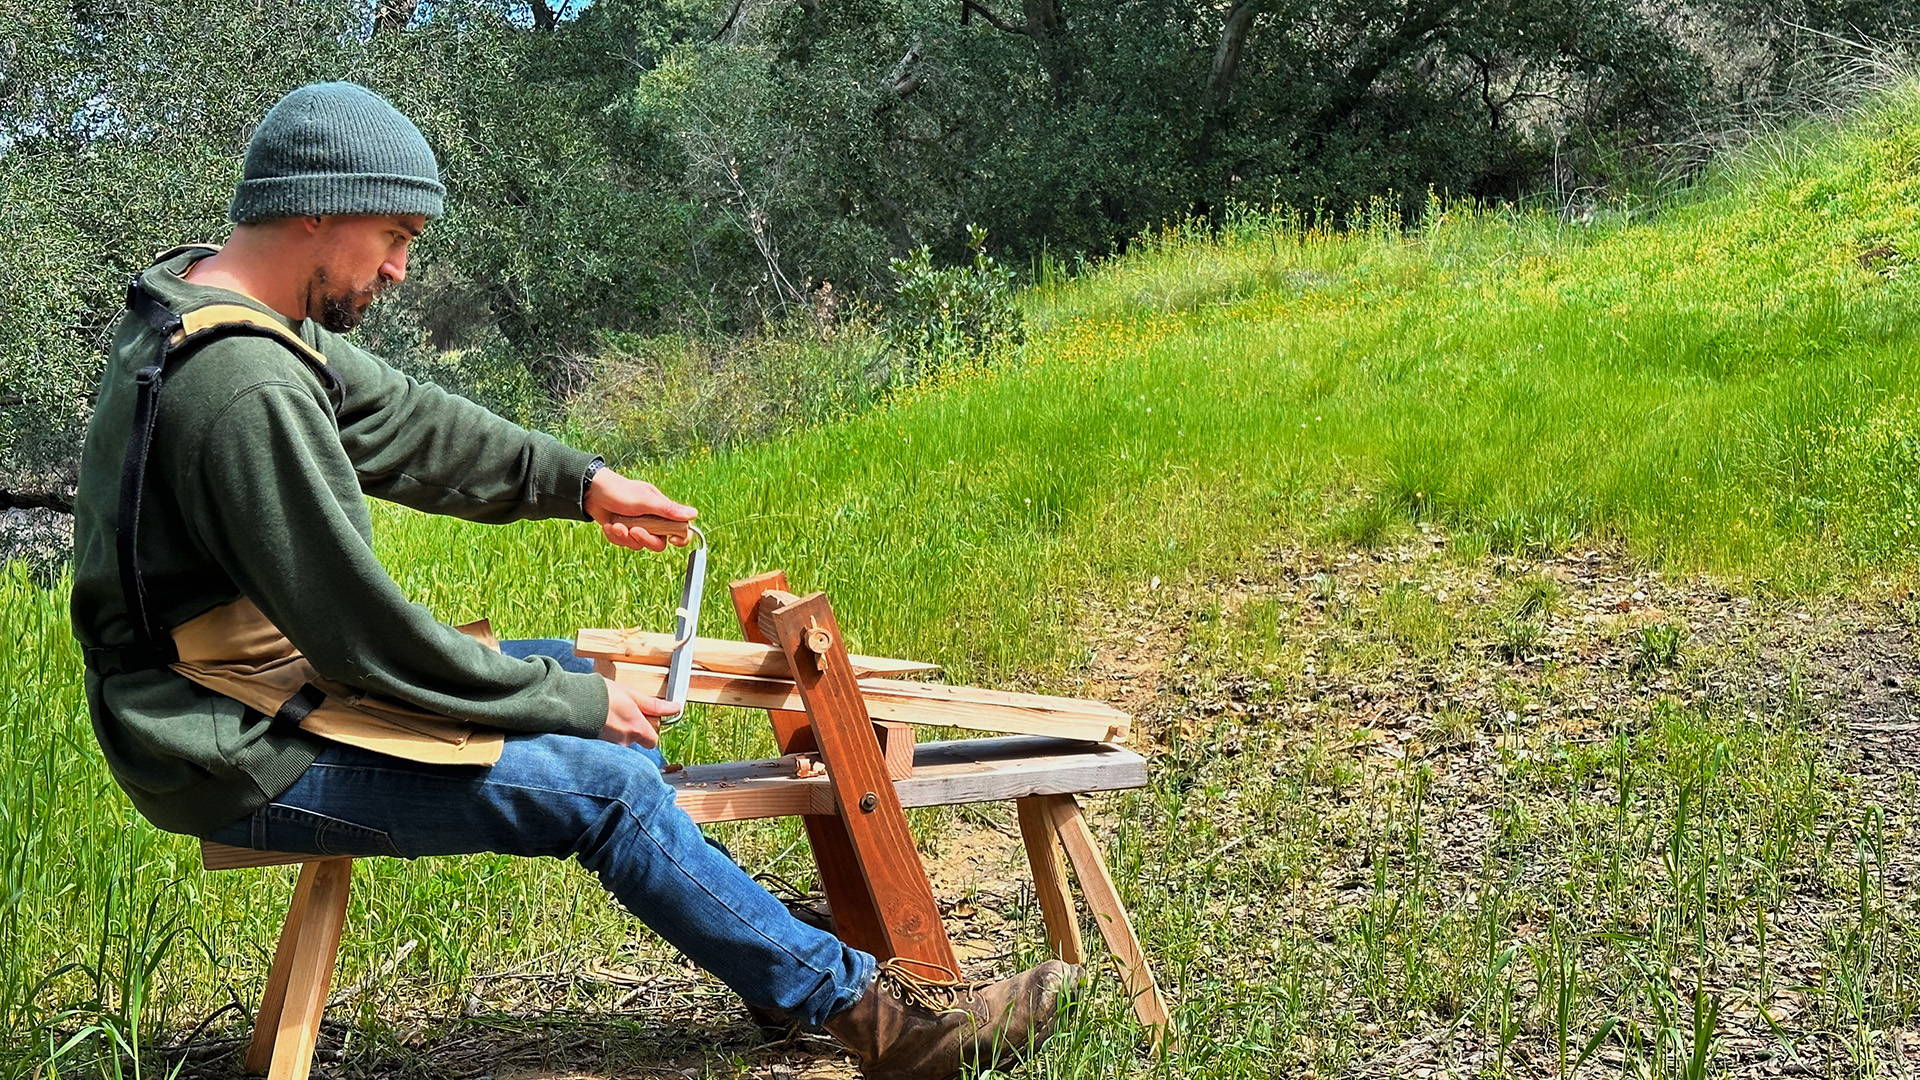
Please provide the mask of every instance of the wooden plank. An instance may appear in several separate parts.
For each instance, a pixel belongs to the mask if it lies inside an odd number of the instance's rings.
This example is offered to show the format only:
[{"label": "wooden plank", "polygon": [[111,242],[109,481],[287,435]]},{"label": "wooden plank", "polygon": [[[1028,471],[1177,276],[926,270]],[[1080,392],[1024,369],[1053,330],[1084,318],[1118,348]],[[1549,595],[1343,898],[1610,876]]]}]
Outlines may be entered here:
[{"label": "wooden plank", "polygon": [[[653,631],[584,628],[577,631],[573,652],[583,657],[656,665],[669,664],[675,640],[673,634]],[[784,655],[771,646],[754,642],[702,637],[694,642],[693,664],[697,670],[791,679],[791,673]],[[938,673],[939,665],[908,660],[856,655],[850,657],[858,675],[895,676]]]},{"label": "wooden plank", "polygon": [[[803,824],[816,865],[819,882],[833,916],[836,936],[852,947],[874,954],[885,945],[881,918],[859,868],[845,825],[835,815],[830,796],[826,805],[803,810]],[[770,593],[789,595],[785,573],[777,570],[731,583],[729,592],[742,633],[749,642],[771,647],[774,641],[758,623],[757,610],[762,597]],[[775,709],[767,713],[780,754],[818,750],[811,725],[804,711]]]},{"label": "wooden plank", "polygon": [[1055,829],[1049,811],[1049,801],[1071,796],[1032,796],[1016,800],[1017,814],[1023,841],[1031,869],[1036,897],[1041,907],[1049,945],[1054,956],[1069,963],[1080,964],[1085,962],[1084,946]]},{"label": "wooden plank", "polygon": [[1127,714],[1102,701],[950,684],[877,678],[861,679],[862,690],[895,694],[915,700],[951,701],[972,705],[989,705],[1061,715],[1105,720],[1115,724],[1126,724],[1130,719]]},{"label": "wooden plank", "polygon": [[[1090,742],[1124,742],[1130,726],[1126,715],[1101,703],[896,680],[862,679],[854,684],[872,719],[1002,733],[1067,738]],[[711,672],[694,671],[690,682],[689,701],[790,712],[802,705],[795,681]],[[611,661],[615,680],[656,697],[665,690],[666,667]],[[1043,707],[1012,697],[1051,703]],[[1061,707],[1060,703],[1087,708]]]},{"label": "wooden plank", "polygon": [[1071,861],[1082,892],[1116,964],[1140,1022],[1149,1029],[1156,1049],[1162,1047],[1169,1031],[1169,1011],[1097,844],[1073,796],[1068,795],[1048,800],[1047,809],[1061,843]]},{"label": "wooden plank", "polygon": [[[1146,759],[1123,747],[1030,737],[1009,737],[998,739],[972,739],[920,744],[916,749],[913,775],[894,782],[895,793],[904,807],[951,805],[1049,795],[1140,788],[1147,783]],[[836,812],[830,777],[795,778],[790,757],[762,761],[689,766],[664,778],[675,790],[677,804],[699,823]]]},{"label": "wooden plank", "polygon": [[[904,807],[946,805],[1139,788],[1147,784],[1147,764],[1139,754],[1118,746],[1026,736],[968,739],[918,744],[915,751],[913,775],[894,781],[895,792]],[[838,813],[828,778],[795,779],[790,756],[753,761],[688,766],[664,777],[676,793],[676,803],[699,823]],[[203,861],[209,870],[310,862],[335,857],[228,847],[203,841]]]},{"label": "wooden plank", "polygon": [[277,1025],[268,1080],[307,1080],[334,968],[348,900],[352,859],[340,858],[306,863],[301,870],[302,883],[310,888],[309,904],[297,930],[286,990]]},{"label": "wooden plank", "polygon": [[210,871],[217,870],[247,868],[310,862],[343,857],[337,856],[269,851],[238,847],[202,840],[201,849],[203,868]]},{"label": "wooden plank", "polygon": [[[959,968],[892,781],[888,777],[862,693],[852,671],[843,637],[824,594],[816,593],[771,611],[770,620],[779,647],[787,655],[840,812],[840,816],[881,923],[886,948],[880,958],[898,957],[942,966],[958,976]],[[758,609],[766,613],[768,597],[763,597]]]}]

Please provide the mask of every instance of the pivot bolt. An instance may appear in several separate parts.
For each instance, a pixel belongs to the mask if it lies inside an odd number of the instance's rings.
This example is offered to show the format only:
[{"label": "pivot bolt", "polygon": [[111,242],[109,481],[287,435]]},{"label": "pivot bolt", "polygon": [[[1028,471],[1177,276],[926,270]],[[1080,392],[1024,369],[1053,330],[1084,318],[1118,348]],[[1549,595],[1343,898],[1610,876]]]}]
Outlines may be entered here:
[{"label": "pivot bolt", "polygon": [[804,645],[811,651],[817,654],[824,654],[830,651],[833,643],[832,635],[825,627],[814,626],[807,629],[804,636]]}]

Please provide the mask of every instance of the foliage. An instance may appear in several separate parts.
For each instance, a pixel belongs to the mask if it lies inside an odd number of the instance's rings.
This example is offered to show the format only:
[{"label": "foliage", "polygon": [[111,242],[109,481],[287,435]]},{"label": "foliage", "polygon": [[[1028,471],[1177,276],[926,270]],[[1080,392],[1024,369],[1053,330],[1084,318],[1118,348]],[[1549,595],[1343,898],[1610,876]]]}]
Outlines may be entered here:
[{"label": "foliage", "polygon": [[1014,274],[986,251],[986,230],[968,225],[969,265],[936,269],[929,248],[924,245],[888,263],[897,278],[895,296],[887,308],[886,337],[891,350],[887,383],[897,386],[913,383],[950,367],[986,364],[1020,345],[1025,338],[1021,312],[1017,306]]},{"label": "foliage", "polygon": [[1628,664],[1629,671],[1639,675],[1651,675],[1679,663],[1688,632],[1684,626],[1666,622],[1658,622],[1644,625],[1632,636],[1633,646]]},{"label": "foliage", "polygon": [[[895,294],[892,259],[936,265],[972,260],[967,222],[989,231],[1008,266],[1113,253],[1164,225],[1194,217],[1219,226],[1235,203],[1323,211],[1333,219],[1377,197],[1414,221],[1430,191],[1485,200],[1548,192],[1560,203],[1598,204],[1593,188],[1659,175],[1659,148],[1685,141],[1693,118],[1803,80],[1824,33],[1885,34],[1912,23],[1912,4],[1802,3],[1785,12],[1747,0],[1648,5],[1629,0],[1237,0],[1224,6],[1183,0],[1027,0],[1000,12],[987,0],[860,0],[844,3],[547,4],[546,0],[268,0],[240,5],[188,0],[155,8],[114,0],[55,6],[3,0],[0,72],[0,307],[0,476],[68,472],[123,279],[159,248],[216,238],[249,127],[284,90],[312,79],[353,78],[387,95],[420,124],[440,155],[453,198],[419,246],[415,276],[368,341],[524,417],[549,415],[588,381],[598,334],[751,335],[807,309],[820,289],[874,302]],[[183,90],[180,57],[217,66]],[[527,371],[531,398],[507,366]]]},{"label": "foliage", "polygon": [[677,335],[606,334],[592,358],[593,379],[570,401],[565,434],[575,445],[590,446],[610,460],[637,464],[685,454],[731,450],[844,416],[876,401],[881,387],[883,347],[875,335],[856,324],[821,334],[805,334],[794,329],[742,339],[714,339]]}]

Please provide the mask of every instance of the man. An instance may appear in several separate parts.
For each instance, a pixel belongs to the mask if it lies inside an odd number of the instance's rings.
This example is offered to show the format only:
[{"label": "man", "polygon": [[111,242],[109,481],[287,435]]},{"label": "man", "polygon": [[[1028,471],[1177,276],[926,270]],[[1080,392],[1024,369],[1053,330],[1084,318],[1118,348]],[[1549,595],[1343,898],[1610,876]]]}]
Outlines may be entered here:
[{"label": "man", "polygon": [[[1054,961],[998,983],[971,985],[882,962],[799,920],[698,832],[660,777],[654,720],[672,707],[594,674],[560,641],[508,642],[498,652],[410,603],[374,557],[364,494],[490,524],[547,517],[595,521],[614,545],[663,550],[663,538],[613,521],[615,515],[655,514],[686,521],[696,512],[587,455],[402,374],[344,339],[380,292],[405,280],[409,244],[443,207],[437,162],[421,133],[383,98],[350,83],[300,87],[273,107],[255,130],[229,213],[236,225],[225,247],[176,249],[136,278],[109,357],[85,444],[77,509],[73,627],[87,654],[86,688],[94,729],[114,775],[146,818],[166,829],[244,846],[298,851],[412,856],[483,851],[576,858],[631,912],[757,1007],[834,1034],[874,1077],[950,1077],[966,1064],[1009,1064],[1051,1032],[1060,991],[1079,969]],[[248,332],[206,331],[214,314]]]}]

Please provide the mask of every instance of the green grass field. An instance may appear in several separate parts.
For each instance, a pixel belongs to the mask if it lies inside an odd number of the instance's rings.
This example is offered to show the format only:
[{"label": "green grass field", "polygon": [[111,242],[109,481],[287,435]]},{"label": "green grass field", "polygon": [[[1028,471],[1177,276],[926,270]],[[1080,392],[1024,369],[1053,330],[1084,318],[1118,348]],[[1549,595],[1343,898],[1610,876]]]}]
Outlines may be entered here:
[{"label": "green grass field", "polygon": [[[1644,219],[1567,224],[1554,215],[1437,205],[1417,233],[1382,220],[1340,234],[1249,216],[1215,239],[1172,232],[1081,276],[1044,281],[1025,299],[1034,336],[1021,362],[924,385],[878,411],[739,452],[633,468],[703,511],[719,579],[779,567],[802,589],[827,589],[857,650],[938,660],[956,681],[1075,691],[1099,670],[1088,644],[1148,582],[1233,581],[1278,547],[1334,554],[1418,542],[1417,524],[1448,536],[1448,566],[1472,568],[1596,547],[1671,573],[1707,572],[1766,605],[1888,600],[1905,590],[1920,540],[1920,268],[1920,91],[1901,91],[1843,126],[1809,128],[1755,144],[1678,203]],[[1182,608],[1142,738],[1165,755],[1153,790],[1107,801],[1100,821],[1189,1040],[1180,1058],[1142,1058],[1109,978],[1037,1068],[1056,1076],[1368,1074],[1435,1030],[1429,1062],[1452,1075],[1723,1074],[1738,1070],[1723,1033],[1758,974],[1704,975],[1721,942],[1767,924],[1760,901],[1813,881],[1855,910],[1822,969],[1858,975],[1847,987],[1797,971],[1788,982],[1813,1002],[1765,1033],[1831,1075],[1898,1071],[1919,995],[1908,963],[1920,949],[1909,895],[1873,852],[1913,841],[1871,812],[1889,796],[1852,782],[1824,748],[1819,686],[1795,698],[1709,677],[1767,663],[1774,645],[1722,641],[1696,655],[1654,636],[1636,669],[1675,667],[1708,690],[1621,698],[1543,771],[1539,754],[1497,796],[1502,842],[1478,867],[1448,866],[1420,767],[1355,765],[1333,752],[1353,717],[1230,710],[1183,736],[1181,684],[1270,667],[1254,703],[1285,701],[1302,675],[1277,648],[1318,635],[1357,674],[1413,656],[1458,657],[1504,635],[1515,658],[1555,625],[1529,608],[1428,611],[1389,588],[1378,640],[1348,624]],[[288,886],[285,871],[201,874],[193,844],[142,824],[100,766],[85,719],[64,598],[11,571],[0,585],[0,1071],[63,1075],[233,1071],[229,1042],[256,996]],[[674,1017],[727,1015],[722,991],[693,979],[675,1010],[609,1015],[604,985],[558,977],[545,997],[503,997],[501,971],[674,966],[573,867],[471,857],[382,866],[359,880],[337,984],[360,990],[332,1015],[354,1034],[338,1067],[354,1075],[408,1072],[419,1053],[418,1017],[477,1012],[487,1030],[526,1031],[528,1009],[571,1016],[607,1049],[570,1068],[636,1076],[669,1057],[722,1076],[762,1067],[751,1032],[689,1044]],[[592,528],[552,523],[492,529],[381,508],[379,550],[404,588],[450,622],[489,615],[502,636],[567,635],[578,626],[667,625],[677,566],[607,547]],[[1303,807],[1350,813],[1348,843],[1380,851],[1359,908],[1331,922],[1273,906],[1336,841]],[[686,761],[767,753],[761,717],[711,709],[674,729],[669,748]],[[728,830],[747,865],[804,880],[810,867],[790,825]],[[1523,734],[1461,706],[1431,722],[1465,748]],[[1596,892],[1500,884],[1549,865]],[[1014,960],[1037,955],[1037,915],[1010,945]],[[1265,756],[1225,766],[1213,751],[1243,741]],[[962,820],[920,816],[929,845]],[[1205,862],[1223,844],[1240,844],[1230,865]],[[1264,932],[1225,933],[1245,911]]]}]

